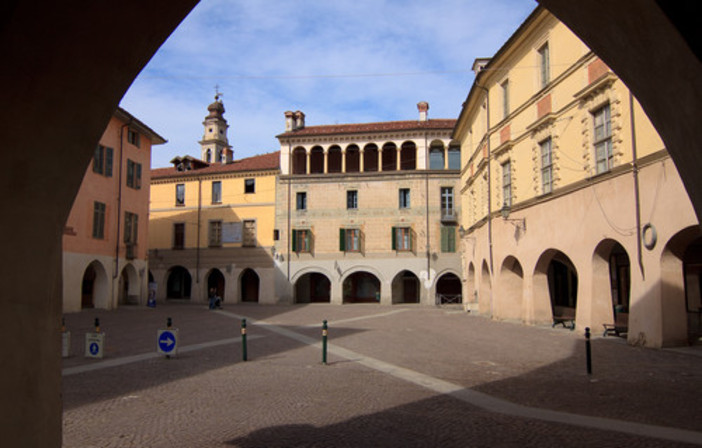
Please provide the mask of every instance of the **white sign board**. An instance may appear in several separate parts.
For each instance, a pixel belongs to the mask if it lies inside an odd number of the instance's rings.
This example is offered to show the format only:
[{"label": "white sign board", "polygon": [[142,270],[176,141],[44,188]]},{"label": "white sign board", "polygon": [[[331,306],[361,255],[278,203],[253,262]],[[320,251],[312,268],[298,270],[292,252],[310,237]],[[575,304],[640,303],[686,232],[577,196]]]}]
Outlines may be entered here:
[{"label": "white sign board", "polygon": [[86,333],[85,342],[85,357],[94,358],[103,358],[103,349],[104,345],[105,333]]},{"label": "white sign board", "polygon": [[242,222],[226,222],[222,224],[222,243],[242,243]]},{"label": "white sign board", "polygon": [[178,329],[167,329],[165,330],[158,330],[157,335],[157,349],[158,353],[163,354],[167,356],[175,356],[177,351]]}]

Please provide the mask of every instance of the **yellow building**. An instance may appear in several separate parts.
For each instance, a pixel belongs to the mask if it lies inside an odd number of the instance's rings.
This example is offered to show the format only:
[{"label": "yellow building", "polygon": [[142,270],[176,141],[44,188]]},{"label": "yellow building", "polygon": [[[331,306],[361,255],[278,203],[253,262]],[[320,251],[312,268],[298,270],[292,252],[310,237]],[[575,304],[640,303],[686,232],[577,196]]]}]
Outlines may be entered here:
[{"label": "yellow building", "polygon": [[208,109],[209,113],[204,122],[204,135],[201,143],[201,160],[190,156],[173,158],[173,167],[151,170],[151,185],[149,251],[151,285],[156,289],[157,300],[182,299],[205,302],[212,287],[226,303],[243,302],[271,302],[275,300],[272,252],[277,178],[279,172],[279,156],[277,152],[232,161],[232,152],[227,139],[227,126],[222,103],[217,96]]},{"label": "yellow building", "polygon": [[459,209],[455,199],[460,173],[460,148],[450,137],[455,119],[428,119],[428,104],[422,101],[418,104],[419,116],[416,120],[373,123],[306,126],[303,112],[286,112],[286,131],[279,135],[281,175],[277,192],[275,253],[278,299],[284,303],[331,302],[336,304],[362,302],[389,304],[400,303],[461,303],[460,258],[456,247]]},{"label": "yellow building", "polygon": [[462,159],[461,186],[464,295],[472,298],[470,308],[486,316],[535,324],[560,323],[601,333],[606,327],[628,335],[628,342],[655,347],[688,343],[699,336],[700,285],[699,279],[700,261],[698,221],[677,172],[661,140],[634,97],[611,70],[548,11],[539,6],[491,59],[477,59],[473,67],[477,75],[457,122],[453,137],[461,142]]}]

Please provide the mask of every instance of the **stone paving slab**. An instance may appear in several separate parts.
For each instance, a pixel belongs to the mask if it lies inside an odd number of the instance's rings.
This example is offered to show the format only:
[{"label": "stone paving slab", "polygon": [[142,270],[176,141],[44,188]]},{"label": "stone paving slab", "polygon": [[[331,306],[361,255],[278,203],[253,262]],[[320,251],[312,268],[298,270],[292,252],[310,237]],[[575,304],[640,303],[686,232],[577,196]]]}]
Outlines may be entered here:
[{"label": "stone paving slab", "polygon": [[[180,345],[198,348],[173,358],[156,357],[83,373],[64,373],[64,446],[69,447],[354,446],[687,446],[676,442],[486,411],[457,397],[414,384],[360,362],[365,356],[420,375],[524,406],[702,432],[698,417],[701,401],[702,359],[693,348],[680,352],[634,348],[611,338],[593,340],[593,376],[586,375],[582,335],[576,332],[501,323],[455,311],[432,308],[368,305],[338,306],[316,305],[288,306],[227,305],[224,312],[213,312],[200,305],[162,305],[154,309],[125,307],[114,311],[86,311],[65,316],[73,335],[74,355],[64,361],[65,372],[83,366],[99,366],[100,361],[82,357],[82,333],[92,330],[92,320],[97,315],[107,336],[106,361],[156,352],[156,329],[164,327],[168,316],[180,330]],[[321,365],[321,350],[304,342],[320,340],[322,319],[329,320],[329,366]],[[241,362],[240,322],[237,316],[248,316],[249,362]],[[211,347],[206,344],[228,339],[232,341]],[[287,332],[298,335],[297,339],[283,336]],[[353,353],[348,358],[334,353]]]}]

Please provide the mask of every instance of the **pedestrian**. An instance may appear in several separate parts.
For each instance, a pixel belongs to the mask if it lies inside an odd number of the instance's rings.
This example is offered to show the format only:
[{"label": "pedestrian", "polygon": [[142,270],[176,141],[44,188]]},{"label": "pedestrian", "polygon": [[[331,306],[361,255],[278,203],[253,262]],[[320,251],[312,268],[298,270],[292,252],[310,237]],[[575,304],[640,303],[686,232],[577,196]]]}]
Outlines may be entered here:
[{"label": "pedestrian", "polygon": [[209,301],[209,308],[210,310],[215,309],[216,299],[216,292],[215,288],[210,288],[209,291],[208,295]]}]

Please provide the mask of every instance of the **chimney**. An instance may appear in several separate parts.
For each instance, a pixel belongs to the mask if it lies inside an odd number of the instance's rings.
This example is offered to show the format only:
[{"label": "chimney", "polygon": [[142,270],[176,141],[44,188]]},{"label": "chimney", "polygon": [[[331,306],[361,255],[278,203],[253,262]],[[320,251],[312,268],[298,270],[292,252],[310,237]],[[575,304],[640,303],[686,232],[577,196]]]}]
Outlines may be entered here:
[{"label": "chimney", "polygon": [[294,128],[294,115],[292,111],[286,111],[285,113],[284,111],[285,119],[285,131],[288,132],[293,130]]},{"label": "chimney", "polygon": [[305,114],[299,110],[294,113],[295,122],[295,126],[294,128],[295,130],[302,129],[305,127]]},{"label": "chimney", "polygon": [[419,112],[419,121],[427,121],[428,119],[428,114],[429,104],[424,101],[417,103],[417,107]]}]

